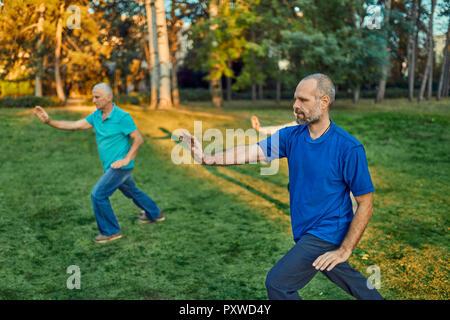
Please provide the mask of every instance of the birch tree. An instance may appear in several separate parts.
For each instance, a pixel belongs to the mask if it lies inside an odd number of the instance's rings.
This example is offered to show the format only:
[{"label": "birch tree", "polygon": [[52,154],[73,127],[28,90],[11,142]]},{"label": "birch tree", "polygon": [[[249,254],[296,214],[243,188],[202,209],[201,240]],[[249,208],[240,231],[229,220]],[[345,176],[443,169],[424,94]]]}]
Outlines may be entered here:
[{"label": "birch tree", "polygon": [[[381,77],[378,86],[377,94],[375,102],[378,103],[383,101],[385,94],[386,86],[390,63],[389,59],[388,57],[386,62],[382,64],[381,69]],[[390,50],[389,49],[389,23],[391,8],[391,0],[385,0],[385,12],[384,23],[386,42],[386,47],[385,51],[386,51],[389,57]]]},{"label": "birch tree", "polygon": [[421,84],[418,100],[419,104],[423,100],[425,89],[428,80],[429,85],[428,90],[427,99],[431,99],[431,94],[432,78],[433,74],[432,70],[433,66],[434,51],[433,38],[433,21],[434,13],[436,2],[436,0],[431,0],[431,10],[429,18],[429,24],[427,32],[427,60]]},{"label": "birch tree", "polygon": [[147,23],[148,37],[149,59],[148,63],[149,67],[149,73],[151,81],[150,96],[150,108],[155,109],[157,105],[157,94],[158,82],[159,74],[155,68],[156,62],[156,57],[155,44],[153,40],[154,39],[153,16],[152,4],[151,0],[145,0],[146,19]]},{"label": "birch tree", "polygon": [[164,4],[164,0],[155,0],[155,10],[157,30],[157,38],[160,72],[159,100],[158,105],[158,109],[167,109],[172,108],[171,90],[170,77],[170,56],[168,38],[167,27]]}]

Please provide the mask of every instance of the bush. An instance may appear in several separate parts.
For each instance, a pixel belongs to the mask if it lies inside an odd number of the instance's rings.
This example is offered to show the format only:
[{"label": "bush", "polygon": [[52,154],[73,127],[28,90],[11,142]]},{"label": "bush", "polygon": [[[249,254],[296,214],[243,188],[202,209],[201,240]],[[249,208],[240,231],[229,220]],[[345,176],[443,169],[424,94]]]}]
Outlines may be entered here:
[{"label": "bush", "polygon": [[209,89],[203,88],[190,88],[186,89],[180,89],[179,91],[180,97],[180,101],[210,101],[211,99],[211,95]]},{"label": "bush", "polygon": [[[408,96],[408,88],[397,88],[391,87],[393,88],[386,88],[385,94],[384,98],[388,99],[395,98],[407,98]],[[376,99],[375,98],[377,94],[377,91],[372,89],[373,90],[361,90],[360,94],[360,98],[372,99]],[[338,91],[336,94],[336,98],[339,99],[349,99],[353,98],[353,92],[349,92],[342,90],[343,91]],[[417,88],[414,93],[417,98],[418,91]]]},{"label": "bush", "polygon": [[0,98],[0,108],[33,108],[37,105],[44,107],[50,106],[54,106],[62,104],[60,100],[49,97],[25,96],[15,98],[13,97],[8,97]]},{"label": "bush", "polygon": [[127,104],[140,105],[140,100],[138,96],[132,95],[120,94],[122,95],[114,96],[114,102],[119,105],[123,104]]}]

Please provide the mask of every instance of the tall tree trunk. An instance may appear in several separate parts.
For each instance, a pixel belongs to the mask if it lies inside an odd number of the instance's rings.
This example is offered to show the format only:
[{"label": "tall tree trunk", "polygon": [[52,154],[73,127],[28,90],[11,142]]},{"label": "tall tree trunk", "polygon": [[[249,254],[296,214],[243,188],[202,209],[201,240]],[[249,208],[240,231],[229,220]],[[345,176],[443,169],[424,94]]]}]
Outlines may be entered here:
[{"label": "tall tree trunk", "polygon": [[117,63],[115,63],[114,68],[114,84],[113,93],[114,95],[118,95],[120,94],[119,90],[120,76],[120,72],[118,68],[117,67]]},{"label": "tall tree trunk", "polygon": [[60,72],[60,60],[61,54],[62,38],[63,22],[63,18],[65,7],[64,3],[61,3],[59,13],[59,17],[57,22],[56,33],[55,59],[54,68],[55,66],[55,83],[58,99],[65,102],[66,98],[63,88],[63,84]]},{"label": "tall tree trunk", "polygon": [[[211,88],[212,102],[215,107],[219,108],[223,108],[222,86],[221,79],[216,76],[215,77],[214,70],[210,71],[211,84]],[[219,10],[219,5],[221,4],[222,0],[210,0],[209,7],[209,13],[210,19],[214,19],[217,15]],[[216,53],[211,53],[214,54]]]},{"label": "tall tree trunk", "polygon": [[226,77],[226,93],[227,101],[232,101],[232,90],[231,85],[232,87],[232,81],[231,77]]},{"label": "tall tree trunk", "polygon": [[153,27],[154,23],[153,15],[152,4],[151,0],[145,0],[146,19],[147,23],[148,37],[149,58],[148,56],[149,73],[151,81],[150,90],[150,102],[149,109],[155,109],[157,105],[157,98],[158,79],[159,75],[156,68],[155,69],[156,56],[154,38],[155,28]]},{"label": "tall tree trunk", "polygon": [[173,53],[172,56],[172,94],[173,102],[174,106],[179,106],[180,102],[179,92],[177,76],[177,60],[175,56],[175,53]]},{"label": "tall tree trunk", "polygon": [[434,42],[432,36],[430,45],[431,51],[429,74],[428,80],[428,84],[426,100],[430,100],[432,97],[433,76],[434,58]]},{"label": "tall tree trunk", "polygon": [[432,82],[432,68],[434,52],[433,43],[433,19],[436,0],[432,0],[432,6],[431,13],[429,19],[429,27],[427,33],[428,34],[427,39],[427,61],[423,76],[419,94],[418,99],[419,104],[423,99],[425,88],[427,81]]},{"label": "tall tree trunk", "polygon": [[[418,27],[417,22],[418,24],[417,15],[417,11],[416,0],[413,0],[412,5],[412,12],[410,16],[411,22],[413,23],[413,27],[408,35],[407,55],[408,67],[408,98],[411,103],[414,97],[414,80],[415,66],[416,56],[415,58],[417,44],[416,39],[416,35]],[[420,0],[418,5],[420,6]]]},{"label": "tall tree trunk", "polygon": [[44,39],[44,19],[45,7],[45,3],[41,3],[38,10],[39,12],[38,26],[37,30],[40,37],[37,43],[36,49],[38,57],[36,72],[35,81],[35,96],[42,97],[42,85],[43,63],[43,58],[42,54],[41,49]]},{"label": "tall tree trunk", "polygon": [[263,86],[262,84],[258,84],[258,92],[259,100],[263,100]]},{"label": "tall tree trunk", "polygon": [[385,34],[386,40],[386,51],[388,54],[388,58],[386,62],[382,66],[381,74],[381,78],[379,82],[377,94],[375,102],[378,103],[383,101],[385,94],[387,79],[390,67],[389,54],[390,53],[389,46],[389,37],[388,32],[390,15],[391,7],[391,0],[386,0],[385,3],[385,9],[386,13],[385,16],[384,27],[387,29],[385,30],[386,36]]},{"label": "tall tree trunk", "polygon": [[449,75],[450,67],[449,51],[449,47],[450,43],[449,44],[450,26],[450,21],[448,25],[448,30],[446,35],[446,39],[443,57],[442,60],[442,64],[441,71],[438,88],[436,99],[439,101],[442,95],[443,97],[444,93],[444,89],[448,92],[448,82],[446,88],[444,85],[444,79],[448,79]]},{"label": "tall tree trunk", "polygon": [[[232,99],[232,78],[230,77],[226,77],[226,93],[227,101],[231,101]],[[227,66],[230,70],[232,68],[232,64],[231,61],[227,61]]]},{"label": "tall tree trunk", "polygon": [[158,50],[160,70],[160,75],[159,98],[158,109],[167,109],[172,108],[171,90],[170,75],[170,56],[168,39],[167,28],[164,4],[164,0],[155,0],[156,26],[157,24],[157,36]]},{"label": "tall tree trunk", "polygon": [[169,22],[170,27],[168,31],[169,45],[170,53],[171,57],[172,73],[171,71],[172,79],[172,97],[174,106],[180,106],[180,96],[179,91],[177,74],[178,66],[178,62],[177,53],[179,50],[179,32],[182,27],[184,22],[177,17],[177,7],[175,1],[172,1],[171,9],[170,13],[171,19]]},{"label": "tall tree trunk", "polygon": [[279,78],[279,76],[276,81],[276,103],[279,105],[281,101],[281,82]]},{"label": "tall tree trunk", "polygon": [[356,104],[359,102],[360,96],[360,90],[361,86],[359,83],[358,86],[357,84],[353,90],[353,103]]},{"label": "tall tree trunk", "polygon": [[251,98],[254,103],[257,99],[257,88],[256,83],[252,83]]}]

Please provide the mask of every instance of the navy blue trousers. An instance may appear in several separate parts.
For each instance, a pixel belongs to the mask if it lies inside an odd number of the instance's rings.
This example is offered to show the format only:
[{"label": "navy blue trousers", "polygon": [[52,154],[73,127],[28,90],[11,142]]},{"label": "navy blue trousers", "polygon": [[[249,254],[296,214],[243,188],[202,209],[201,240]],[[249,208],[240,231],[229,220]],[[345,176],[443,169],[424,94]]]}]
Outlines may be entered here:
[{"label": "navy blue trousers", "polygon": [[[297,291],[304,287],[315,275],[318,271],[312,265],[315,259],[326,252],[338,249],[338,245],[323,240],[311,234],[304,234],[295,246],[288,251],[286,255],[279,260],[268,273],[266,279],[266,287],[269,299],[280,300],[300,300],[301,298]],[[371,289],[367,286],[367,279],[356,270],[350,266],[348,262],[344,262],[336,265],[331,271],[321,271],[325,276],[345,291],[357,299],[376,300],[382,300],[384,299],[375,288]]]}]

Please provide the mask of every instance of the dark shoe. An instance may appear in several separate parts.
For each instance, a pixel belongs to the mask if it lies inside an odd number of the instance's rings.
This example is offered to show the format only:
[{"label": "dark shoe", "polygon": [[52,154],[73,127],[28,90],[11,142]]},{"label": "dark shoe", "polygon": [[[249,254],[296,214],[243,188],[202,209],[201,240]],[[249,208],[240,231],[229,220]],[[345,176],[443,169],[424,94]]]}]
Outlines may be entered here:
[{"label": "dark shoe", "polygon": [[122,236],[121,232],[117,232],[119,233],[109,236],[107,236],[100,234],[95,237],[94,240],[95,243],[106,243],[115,240],[120,239]]},{"label": "dark shoe", "polygon": [[144,211],[142,211],[144,214],[139,217],[138,220],[139,223],[150,223],[161,222],[165,220],[166,219],[165,215],[163,211],[161,211],[157,219],[156,220],[152,220],[148,219]]}]

